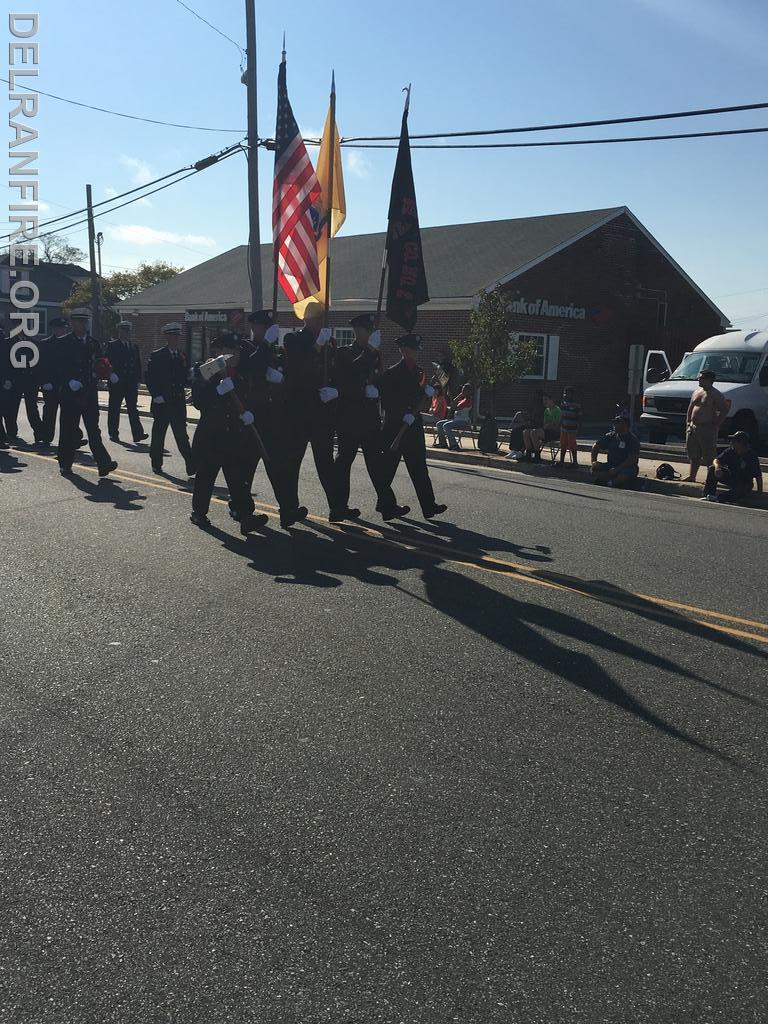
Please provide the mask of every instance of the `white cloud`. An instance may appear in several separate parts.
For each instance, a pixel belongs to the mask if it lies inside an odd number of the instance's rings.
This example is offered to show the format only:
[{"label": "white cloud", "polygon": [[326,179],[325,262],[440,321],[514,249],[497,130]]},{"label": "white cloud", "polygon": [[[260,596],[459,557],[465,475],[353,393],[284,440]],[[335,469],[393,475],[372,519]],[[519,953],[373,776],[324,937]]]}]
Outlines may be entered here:
[{"label": "white cloud", "polygon": [[104,190],[104,194],[106,198],[113,198],[119,194],[117,189],[111,186],[107,186]]},{"label": "white cloud", "polygon": [[131,181],[135,185],[145,185],[154,179],[154,175],[151,169],[147,163],[137,158],[122,155],[120,158],[120,164],[133,172]]},{"label": "white cloud", "polygon": [[218,247],[216,241],[208,236],[188,234],[183,235],[172,232],[164,231],[137,224],[125,224],[106,228],[109,236],[116,241],[120,241],[139,246],[176,245],[182,247],[200,248],[214,250]]},{"label": "white cloud", "polygon": [[352,176],[363,179],[368,178],[371,170],[371,164],[367,157],[355,150],[345,151],[344,156],[346,169]]}]

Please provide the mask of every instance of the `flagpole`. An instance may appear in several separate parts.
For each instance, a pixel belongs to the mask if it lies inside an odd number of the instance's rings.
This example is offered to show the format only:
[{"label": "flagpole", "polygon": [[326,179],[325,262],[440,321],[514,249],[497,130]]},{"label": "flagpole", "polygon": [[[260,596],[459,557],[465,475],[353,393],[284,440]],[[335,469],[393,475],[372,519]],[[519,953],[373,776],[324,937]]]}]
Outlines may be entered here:
[{"label": "flagpole", "polygon": [[[275,322],[277,315],[278,280],[279,262],[279,250],[280,224],[279,220],[280,216],[281,204],[278,204],[277,213],[278,220],[273,229],[273,275],[272,308],[273,320]],[[285,37],[285,33],[283,34],[282,57],[281,63],[285,64],[286,60]]]},{"label": "flagpole", "polygon": [[334,185],[336,134],[336,109],[335,72],[332,70],[332,79],[330,99],[330,119],[331,123],[330,140],[330,151],[328,213],[326,227],[327,237],[326,260],[326,275],[324,305],[324,326],[328,327],[330,302],[331,262],[331,249],[334,203]]}]

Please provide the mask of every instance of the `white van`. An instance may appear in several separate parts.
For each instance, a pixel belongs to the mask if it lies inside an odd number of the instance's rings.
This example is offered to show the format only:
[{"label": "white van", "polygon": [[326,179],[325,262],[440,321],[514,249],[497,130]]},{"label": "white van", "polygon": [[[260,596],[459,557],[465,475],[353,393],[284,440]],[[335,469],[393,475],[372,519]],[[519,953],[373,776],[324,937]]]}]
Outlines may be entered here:
[{"label": "white van", "polygon": [[715,372],[715,386],[730,403],[729,415],[721,428],[721,437],[740,429],[747,431],[755,444],[759,437],[768,440],[768,330],[755,331],[734,331],[707,339],[686,355],[673,373],[664,353],[654,349],[646,354],[641,422],[648,428],[650,443],[665,443],[669,434],[685,436],[687,410],[700,372],[705,369]]}]

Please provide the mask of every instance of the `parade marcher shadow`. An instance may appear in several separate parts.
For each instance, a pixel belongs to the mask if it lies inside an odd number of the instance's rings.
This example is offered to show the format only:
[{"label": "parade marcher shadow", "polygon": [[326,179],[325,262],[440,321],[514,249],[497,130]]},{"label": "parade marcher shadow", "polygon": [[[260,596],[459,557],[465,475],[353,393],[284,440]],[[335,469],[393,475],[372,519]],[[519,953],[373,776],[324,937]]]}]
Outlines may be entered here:
[{"label": "parade marcher shadow", "polygon": [[450,547],[460,549],[478,557],[497,557],[503,553],[511,554],[528,562],[552,563],[551,549],[543,545],[527,546],[473,531],[442,519],[423,520],[408,518],[393,520],[385,524],[365,523],[368,527],[393,528],[398,534],[424,538],[425,532],[438,542],[446,545],[446,554],[450,557]]},{"label": "parade marcher shadow", "polygon": [[8,475],[20,473],[24,468],[28,468],[29,463],[22,462],[15,453],[1,449],[0,454],[0,474],[8,474]]},{"label": "parade marcher shadow", "polygon": [[[428,556],[416,556],[412,553],[378,546],[363,537],[357,538],[306,520],[302,525],[288,532],[275,530],[269,526],[247,537],[212,526],[206,533],[220,541],[226,549],[249,560],[249,567],[281,584],[295,584],[325,588],[341,587],[344,576],[374,586],[398,587],[398,577],[376,569],[391,569],[393,573],[411,568],[423,568],[430,560]],[[237,531],[237,524],[232,522],[232,530]]]},{"label": "parade marcher shadow", "polygon": [[74,476],[64,478],[75,487],[86,495],[86,500],[97,503],[112,504],[115,509],[122,511],[142,511],[144,506],[136,502],[145,501],[147,496],[135,490],[124,490],[119,481],[106,478],[93,481],[77,475],[77,465],[74,465]]},{"label": "parade marcher shadow", "polygon": [[666,721],[625,690],[591,655],[557,644],[545,634],[554,632],[577,642],[698,682],[705,681],[669,659],[608,633],[585,620],[551,608],[518,600],[484,585],[471,578],[433,564],[423,572],[423,579],[431,606],[488,640],[574,686],[635,717],[670,737],[730,764],[735,764],[733,759]]}]

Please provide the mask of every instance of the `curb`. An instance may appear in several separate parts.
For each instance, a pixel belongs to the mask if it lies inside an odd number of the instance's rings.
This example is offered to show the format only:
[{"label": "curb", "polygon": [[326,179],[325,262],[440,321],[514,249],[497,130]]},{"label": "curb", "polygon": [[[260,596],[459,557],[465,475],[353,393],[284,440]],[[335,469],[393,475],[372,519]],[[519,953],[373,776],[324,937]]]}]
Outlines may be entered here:
[{"label": "curb", "polygon": [[[571,470],[562,471],[548,463],[521,465],[504,457],[488,455],[476,452],[467,452],[458,457],[456,453],[437,448],[427,447],[427,456],[430,460],[451,462],[457,464],[470,464],[523,475],[570,481],[577,479],[583,483],[591,483],[591,475],[584,465],[580,465],[575,472]],[[646,476],[641,473],[639,479],[642,486],[634,489],[642,493],[656,493],[674,497],[700,498],[702,494],[703,482],[691,483],[680,481],[659,481],[654,477]],[[748,508],[768,509],[768,493],[764,492],[760,495],[754,494],[753,499]]]}]

